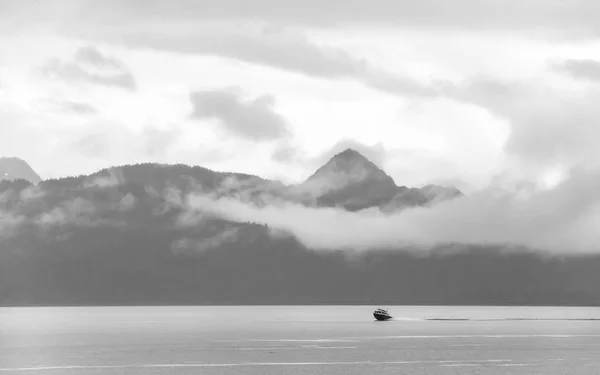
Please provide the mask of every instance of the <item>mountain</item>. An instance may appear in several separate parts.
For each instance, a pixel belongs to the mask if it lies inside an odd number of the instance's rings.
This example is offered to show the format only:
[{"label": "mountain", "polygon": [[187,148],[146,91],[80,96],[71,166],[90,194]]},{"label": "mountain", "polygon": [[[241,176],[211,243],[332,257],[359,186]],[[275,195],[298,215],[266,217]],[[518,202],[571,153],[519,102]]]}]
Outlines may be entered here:
[{"label": "mountain", "polygon": [[407,205],[430,204],[460,196],[459,190],[431,185],[420,188],[397,186],[387,174],[352,149],[336,155],[302,184],[290,186],[251,175],[215,172],[205,168],[182,165],[141,164],[107,168],[91,175],[41,181],[37,185],[22,179],[0,181],[0,305],[302,304],[443,304],[598,305],[600,300],[600,256],[555,256],[526,249],[506,249],[501,246],[459,246],[455,244],[439,245],[425,253],[406,247],[371,249],[358,253],[335,250],[319,251],[308,247],[291,233],[247,220],[240,220],[209,209],[206,199],[191,205],[191,194],[199,192],[213,200],[223,198],[263,207],[283,202],[355,210],[377,206],[389,209],[403,209]]},{"label": "mountain", "polygon": [[10,180],[23,179],[31,182],[35,184],[39,183],[41,180],[40,176],[30,167],[28,163],[21,159],[13,157],[0,157],[0,180]]},{"label": "mountain", "polygon": [[404,207],[409,207],[428,204],[436,200],[453,199],[463,194],[457,189],[431,185],[421,188],[408,188],[404,186],[397,186],[393,179],[373,163],[355,150],[349,148],[333,156],[326,164],[321,167],[296,189],[312,192],[316,197],[318,206],[341,207],[349,211],[356,211],[372,207],[378,207],[389,212]]},{"label": "mountain", "polygon": [[353,149],[348,149],[332,157],[326,164],[321,167],[303,183],[298,187],[302,190],[311,191],[316,195],[319,206],[340,206],[352,211],[380,205],[392,199],[396,195],[397,187],[392,178],[370,161]]}]

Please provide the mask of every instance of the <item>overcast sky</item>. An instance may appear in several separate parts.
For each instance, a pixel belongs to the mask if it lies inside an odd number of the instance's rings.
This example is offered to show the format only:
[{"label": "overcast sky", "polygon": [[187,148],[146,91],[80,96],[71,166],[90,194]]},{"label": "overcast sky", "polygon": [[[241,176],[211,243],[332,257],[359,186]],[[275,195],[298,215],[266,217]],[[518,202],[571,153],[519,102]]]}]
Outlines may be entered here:
[{"label": "overcast sky", "polygon": [[579,0],[455,0],[451,1],[349,0],[188,0],[20,1],[0,0],[0,155],[24,158],[44,178],[93,172],[106,166],[148,161],[195,164],[213,169],[250,173],[294,183],[310,175],[325,156],[349,146],[358,148],[382,167],[401,185],[421,185],[432,182],[454,184],[466,190],[525,181],[552,187],[571,167],[596,168],[600,155],[600,42],[600,2]]}]

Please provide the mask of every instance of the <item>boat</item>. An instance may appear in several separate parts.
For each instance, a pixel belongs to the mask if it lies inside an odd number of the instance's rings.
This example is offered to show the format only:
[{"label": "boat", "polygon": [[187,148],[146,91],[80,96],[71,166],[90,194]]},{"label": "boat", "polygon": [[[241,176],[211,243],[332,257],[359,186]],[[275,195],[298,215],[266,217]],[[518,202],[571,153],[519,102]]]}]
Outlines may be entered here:
[{"label": "boat", "polygon": [[392,317],[388,312],[387,310],[383,309],[376,309],[373,314],[375,318],[376,319],[380,321],[392,319]]}]

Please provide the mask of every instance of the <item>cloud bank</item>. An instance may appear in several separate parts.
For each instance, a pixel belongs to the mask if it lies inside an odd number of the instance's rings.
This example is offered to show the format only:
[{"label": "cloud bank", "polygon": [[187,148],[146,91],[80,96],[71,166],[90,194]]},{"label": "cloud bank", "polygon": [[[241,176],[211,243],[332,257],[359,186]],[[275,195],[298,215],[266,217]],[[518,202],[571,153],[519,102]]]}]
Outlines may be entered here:
[{"label": "cloud bank", "polygon": [[525,246],[532,249],[571,254],[600,251],[600,238],[597,234],[597,229],[600,225],[600,197],[597,193],[600,173],[582,169],[572,169],[568,179],[554,188],[545,190],[531,190],[526,187],[512,192],[490,189],[428,207],[411,208],[387,215],[377,210],[369,209],[353,213],[333,208],[313,208],[263,196],[263,201],[260,205],[247,201],[229,198],[218,198],[204,194],[195,194],[188,197],[187,203],[190,208],[207,212],[232,221],[243,222],[251,221],[266,224],[274,229],[286,231],[293,234],[308,247],[315,249],[339,249],[352,250],[406,248],[419,248],[425,250],[437,245],[458,244]]}]

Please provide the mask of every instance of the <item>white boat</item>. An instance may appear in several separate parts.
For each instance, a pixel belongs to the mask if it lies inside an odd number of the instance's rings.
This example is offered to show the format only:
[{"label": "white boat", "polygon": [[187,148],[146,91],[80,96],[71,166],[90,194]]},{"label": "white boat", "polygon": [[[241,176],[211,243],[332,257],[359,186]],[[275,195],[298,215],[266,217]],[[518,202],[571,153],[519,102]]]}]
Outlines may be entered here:
[{"label": "white boat", "polygon": [[376,319],[381,321],[385,320],[392,319],[392,317],[388,312],[387,310],[383,309],[376,309],[373,314],[375,318]]}]

